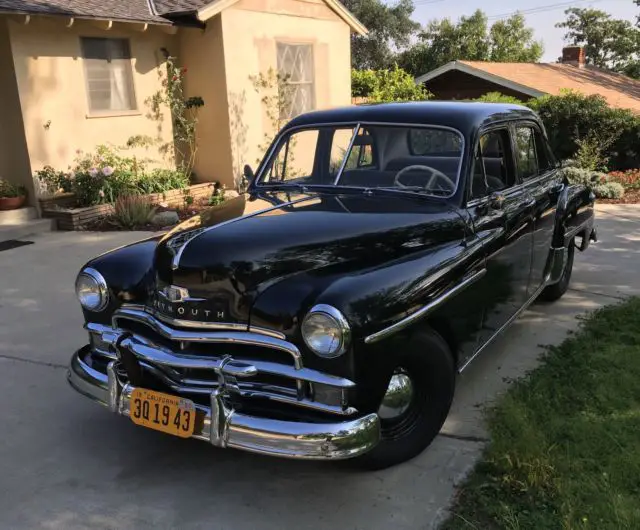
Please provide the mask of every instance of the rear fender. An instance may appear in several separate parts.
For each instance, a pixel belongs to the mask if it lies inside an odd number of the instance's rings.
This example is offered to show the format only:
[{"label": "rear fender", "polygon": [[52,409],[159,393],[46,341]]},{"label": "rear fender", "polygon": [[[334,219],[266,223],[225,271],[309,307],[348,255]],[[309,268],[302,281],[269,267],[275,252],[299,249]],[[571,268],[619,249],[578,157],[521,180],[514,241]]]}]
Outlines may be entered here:
[{"label": "rear fender", "polygon": [[594,224],[595,216],[594,212],[595,194],[583,185],[565,185],[558,200],[552,246],[553,249],[568,248],[576,237],[580,238],[579,250],[584,251],[592,240],[597,240]]},{"label": "rear fender", "polygon": [[553,238],[550,250],[545,273],[545,284],[550,285],[558,282],[562,277],[568,255],[569,246],[573,244],[581,251],[586,250],[592,240],[597,241],[596,231],[594,227],[594,209],[595,195],[589,189],[582,185],[569,185],[565,184],[558,200]]}]

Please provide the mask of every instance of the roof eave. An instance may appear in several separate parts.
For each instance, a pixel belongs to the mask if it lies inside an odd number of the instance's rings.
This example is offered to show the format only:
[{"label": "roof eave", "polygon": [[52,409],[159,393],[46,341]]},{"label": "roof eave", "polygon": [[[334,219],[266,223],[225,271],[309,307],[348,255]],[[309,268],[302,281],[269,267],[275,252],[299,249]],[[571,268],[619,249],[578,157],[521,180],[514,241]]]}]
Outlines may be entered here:
[{"label": "roof eave", "polygon": [[431,80],[450,71],[460,71],[469,75],[475,76],[490,82],[532,97],[541,97],[547,93],[536,89],[510,80],[458,61],[452,61],[423,75],[416,78],[414,82],[421,84]]},{"label": "roof eave", "polygon": [[[337,0],[323,0],[327,5],[350,26],[353,32],[363,36],[368,34],[368,30],[342,3]],[[238,2],[240,0],[214,0],[214,1],[198,9],[196,15],[198,20],[205,22]]]},{"label": "roof eave", "polygon": [[122,23],[130,23],[139,24],[141,23],[153,25],[167,26],[171,26],[172,22],[169,20],[163,20],[139,18],[125,18],[109,16],[110,17],[100,16],[93,16],[89,15],[63,12],[47,12],[10,9],[12,10],[0,10],[0,16],[7,15],[23,15],[49,17],[70,17],[79,20],[93,20],[110,21]]}]

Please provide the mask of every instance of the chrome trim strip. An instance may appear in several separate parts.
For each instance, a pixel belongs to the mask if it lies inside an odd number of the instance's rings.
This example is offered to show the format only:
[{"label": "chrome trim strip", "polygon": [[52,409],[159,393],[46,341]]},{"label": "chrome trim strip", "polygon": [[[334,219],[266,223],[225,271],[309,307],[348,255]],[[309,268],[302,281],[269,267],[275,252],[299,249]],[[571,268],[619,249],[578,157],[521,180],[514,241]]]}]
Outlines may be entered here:
[{"label": "chrome trim strip", "polygon": [[[407,123],[387,122],[365,121],[345,121],[343,122],[330,122],[300,125],[287,128],[286,126],[279,132],[277,137],[272,143],[267,153],[263,158],[257,170],[256,176],[251,185],[249,190],[269,190],[269,184],[260,184],[264,173],[281,142],[285,135],[301,130],[325,127],[365,126],[380,126],[404,128],[427,128],[450,131],[458,135],[461,140],[460,160],[458,165],[456,187],[449,196],[425,195],[429,197],[447,199],[452,197],[458,192],[460,185],[462,166],[465,158],[466,142],[464,134],[458,129],[451,127],[439,125],[432,125],[421,123]],[[366,186],[358,189],[367,190]]]},{"label": "chrome trim strip", "polygon": [[483,277],[486,273],[486,268],[476,272],[423,307],[409,316],[382,330],[370,335],[365,338],[365,344],[371,344],[377,342],[411,325],[418,320],[424,317],[448,300],[456,295]]},{"label": "chrome trim strip", "polygon": [[215,322],[189,321],[190,320],[177,319],[164,315],[150,307],[138,304],[123,304],[121,307],[125,309],[129,309],[146,312],[165,323],[179,327],[198,329],[229,330],[247,331],[264,335],[283,340],[286,340],[286,335],[278,331],[260,327],[237,323]]},{"label": "chrome trim strip", "polygon": [[[197,410],[202,414],[203,421],[198,423],[192,437],[222,447],[230,447],[257,453],[283,457],[303,459],[344,459],[354,457],[371,450],[380,441],[380,421],[377,414],[373,413],[354,419],[330,423],[317,423],[279,420],[270,418],[252,416],[233,410],[220,393],[214,390],[210,395],[209,406],[196,405]],[[114,388],[116,396],[116,413],[126,417],[130,415],[130,400],[135,387],[120,382],[114,370],[109,376],[95,371],[80,359],[77,351],[72,358],[67,377],[69,384],[79,392],[103,405],[108,405],[109,400],[107,388]]]},{"label": "chrome trim strip", "polygon": [[310,199],[310,197],[306,196],[300,198],[253,212],[249,214],[234,218],[203,229],[195,236],[189,239],[175,252],[172,262],[172,269],[174,270],[178,269],[181,257],[188,244],[192,242],[203,234],[207,233],[212,230],[245,219],[251,218],[259,215],[265,213]]},{"label": "chrome trim strip", "polygon": [[512,322],[537,298],[540,293],[547,285],[544,281],[530,298],[526,301],[524,305],[501,326],[458,370],[459,373],[466,369],[477,356],[484,351],[486,347],[494,341],[503,331],[507,329]]},{"label": "chrome trim strip", "polygon": [[171,328],[160,321],[146,311],[142,311],[135,309],[122,308],[115,311],[112,318],[112,325],[113,329],[118,329],[118,320],[127,319],[147,325],[155,332],[170,340],[179,342],[222,343],[228,343],[261,346],[289,353],[293,357],[296,367],[302,366],[301,354],[296,346],[289,342],[268,336],[264,336],[245,331],[211,332],[178,330]]},{"label": "chrome trim strip", "polygon": [[356,138],[360,129],[360,125],[358,122],[355,126],[354,130],[344,157],[338,172],[334,181],[334,186],[338,185],[340,178],[343,172],[354,144]]}]

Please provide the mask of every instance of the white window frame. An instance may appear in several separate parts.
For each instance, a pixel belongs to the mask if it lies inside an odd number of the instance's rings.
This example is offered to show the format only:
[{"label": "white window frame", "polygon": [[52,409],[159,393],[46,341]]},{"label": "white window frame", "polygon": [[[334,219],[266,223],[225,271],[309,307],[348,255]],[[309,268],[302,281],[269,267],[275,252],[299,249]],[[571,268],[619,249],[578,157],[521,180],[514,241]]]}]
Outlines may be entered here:
[{"label": "white window frame", "polygon": [[[87,108],[88,110],[87,117],[103,117],[140,115],[136,92],[134,71],[131,48],[131,43],[130,39],[121,37],[110,37],[80,36],[80,43],[81,55],[83,60]],[[87,40],[123,41],[126,45],[128,56],[122,59],[127,62],[128,78],[127,82],[129,92],[128,97],[130,104],[129,108],[123,109],[95,109],[92,104],[91,95],[91,86],[87,60],[89,60],[85,46]],[[105,60],[110,61],[106,57]]]},{"label": "white window frame", "polygon": [[[281,47],[300,48],[306,48],[309,55],[309,67],[308,72],[311,77],[303,80],[292,80],[290,77],[285,83],[293,88],[292,105],[284,112],[280,109],[280,120],[287,120],[292,118],[299,114],[313,110],[316,108],[316,89],[315,60],[314,47],[312,43],[302,42],[276,41],[276,59],[277,71],[279,75],[290,75],[290,72],[286,72],[282,70],[283,65],[280,64],[281,60]],[[309,86],[310,99],[308,107],[303,109],[298,114],[294,114],[293,109],[297,91],[300,86]],[[297,55],[293,60],[297,60]]]}]

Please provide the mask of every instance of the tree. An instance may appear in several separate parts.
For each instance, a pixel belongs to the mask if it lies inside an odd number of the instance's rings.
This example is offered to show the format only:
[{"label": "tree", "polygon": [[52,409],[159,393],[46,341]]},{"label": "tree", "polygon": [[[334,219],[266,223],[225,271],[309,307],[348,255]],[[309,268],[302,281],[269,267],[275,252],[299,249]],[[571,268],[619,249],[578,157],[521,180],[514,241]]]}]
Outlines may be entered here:
[{"label": "tree", "polygon": [[522,15],[516,14],[505,20],[497,22],[489,27],[487,16],[482,10],[478,10],[468,17],[462,16],[456,23],[449,19],[435,20],[429,23],[418,36],[418,43],[398,55],[398,65],[416,76],[427,72],[454,60],[467,60],[509,62],[534,62],[539,61],[543,53],[542,43],[533,39],[533,30],[525,26],[525,20]]},{"label": "tree", "polygon": [[423,101],[429,99],[433,95],[422,85],[415,84],[414,77],[396,66],[392,69],[374,70],[352,70],[352,95],[356,97],[366,97],[369,103],[401,101]]},{"label": "tree", "polygon": [[393,63],[394,53],[392,48],[399,49],[405,48],[409,43],[412,36],[419,29],[420,25],[412,20],[411,16],[414,10],[413,0],[398,0],[395,4],[387,5],[380,0],[344,0],[343,4],[362,22],[369,32],[367,36],[352,35],[351,50],[353,68],[360,69],[381,69],[390,67]]},{"label": "tree", "polygon": [[570,44],[584,47],[587,63],[598,67],[629,74],[636,77],[640,70],[640,30],[627,20],[613,19],[610,14],[600,10],[590,9],[571,8],[564,11],[567,17],[565,21],[555,26],[566,29],[565,38]]},{"label": "tree", "polygon": [[544,52],[544,48],[541,42],[534,40],[534,29],[526,27],[524,15],[517,14],[505,20],[495,22],[490,30],[490,60],[494,62],[536,62],[540,60]]}]

